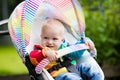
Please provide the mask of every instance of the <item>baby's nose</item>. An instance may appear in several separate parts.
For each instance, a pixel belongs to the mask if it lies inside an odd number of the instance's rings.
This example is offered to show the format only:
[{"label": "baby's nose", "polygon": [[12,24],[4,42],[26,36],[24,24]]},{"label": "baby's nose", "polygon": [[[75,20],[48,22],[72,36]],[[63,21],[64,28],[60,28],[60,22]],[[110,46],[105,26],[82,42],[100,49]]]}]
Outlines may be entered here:
[{"label": "baby's nose", "polygon": [[51,44],[54,42],[52,40],[48,40],[48,43]]}]

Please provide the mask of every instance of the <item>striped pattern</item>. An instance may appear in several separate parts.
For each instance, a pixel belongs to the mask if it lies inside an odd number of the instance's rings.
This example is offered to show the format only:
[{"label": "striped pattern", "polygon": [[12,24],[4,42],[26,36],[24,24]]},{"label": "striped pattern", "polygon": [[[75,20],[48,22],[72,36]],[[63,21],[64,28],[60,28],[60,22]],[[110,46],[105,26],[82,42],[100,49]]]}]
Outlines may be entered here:
[{"label": "striped pattern", "polygon": [[8,27],[10,34],[10,35],[15,46],[19,54],[22,59],[24,58],[23,55],[23,54],[25,51],[25,47],[23,43],[24,42],[22,37],[23,37],[22,29],[21,24],[22,23],[21,19],[22,11],[24,4],[24,2],[23,2],[19,4],[15,9],[11,15],[8,22]]},{"label": "striped pattern", "polygon": [[44,59],[36,66],[35,70],[37,74],[40,74],[43,68],[47,65],[48,65],[49,61],[48,59]]}]

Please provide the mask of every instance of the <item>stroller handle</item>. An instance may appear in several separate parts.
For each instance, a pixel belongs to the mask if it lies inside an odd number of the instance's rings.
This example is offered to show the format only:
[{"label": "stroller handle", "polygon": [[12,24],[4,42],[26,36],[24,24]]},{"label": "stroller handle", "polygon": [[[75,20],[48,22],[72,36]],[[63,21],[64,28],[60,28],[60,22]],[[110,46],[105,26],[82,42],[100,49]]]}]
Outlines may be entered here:
[{"label": "stroller handle", "polygon": [[[0,30],[0,35],[5,35],[9,34],[9,31],[7,30]],[[0,26],[8,23],[8,19],[6,19],[1,21],[0,22]]]},{"label": "stroller handle", "polygon": [[89,46],[88,46],[84,44],[75,44],[77,45],[72,45],[68,47],[58,50],[58,53],[57,58],[59,58],[63,56],[76,51],[85,49],[89,49]]},{"label": "stroller handle", "polygon": [[2,25],[8,23],[8,19],[7,19],[0,21],[0,25]]}]

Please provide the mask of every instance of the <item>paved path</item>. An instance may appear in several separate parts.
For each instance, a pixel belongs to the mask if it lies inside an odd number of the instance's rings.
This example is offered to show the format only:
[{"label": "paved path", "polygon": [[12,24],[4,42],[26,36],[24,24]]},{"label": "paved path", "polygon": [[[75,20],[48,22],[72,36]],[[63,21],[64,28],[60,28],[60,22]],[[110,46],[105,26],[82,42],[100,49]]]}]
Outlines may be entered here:
[{"label": "paved path", "polygon": [[15,75],[11,76],[0,76],[0,80],[30,80],[29,76],[27,75]]}]

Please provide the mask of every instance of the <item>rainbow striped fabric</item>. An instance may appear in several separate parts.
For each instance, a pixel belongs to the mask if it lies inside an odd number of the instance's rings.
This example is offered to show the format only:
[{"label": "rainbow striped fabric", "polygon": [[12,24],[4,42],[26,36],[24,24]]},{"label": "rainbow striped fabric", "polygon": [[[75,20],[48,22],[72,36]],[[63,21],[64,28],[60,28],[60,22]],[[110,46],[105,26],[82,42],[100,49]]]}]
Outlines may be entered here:
[{"label": "rainbow striped fabric", "polygon": [[45,16],[41,13],[45,13],[43,12],[46,11],[45,14],[46,15],[58,18],[59,19],[60,19],[69,25],[70,25],[71,31],[73,32],[71,32],[74,36],[79,37],[85,30],[85,24],[83,12],[79,3],[77,0],[25,0],[16,7],[10,17],[9,20],[8,24],[9,28],[10,35],[15,46],[18,52],[21,57],[24,57],[23,54],[27,53],[26,48],[26,46],[28,46],[30,42],[30,36],[33,28],[37,26],[33,26],[34,21],[35,23],[35,18],[38,13],[42,19]]}]

